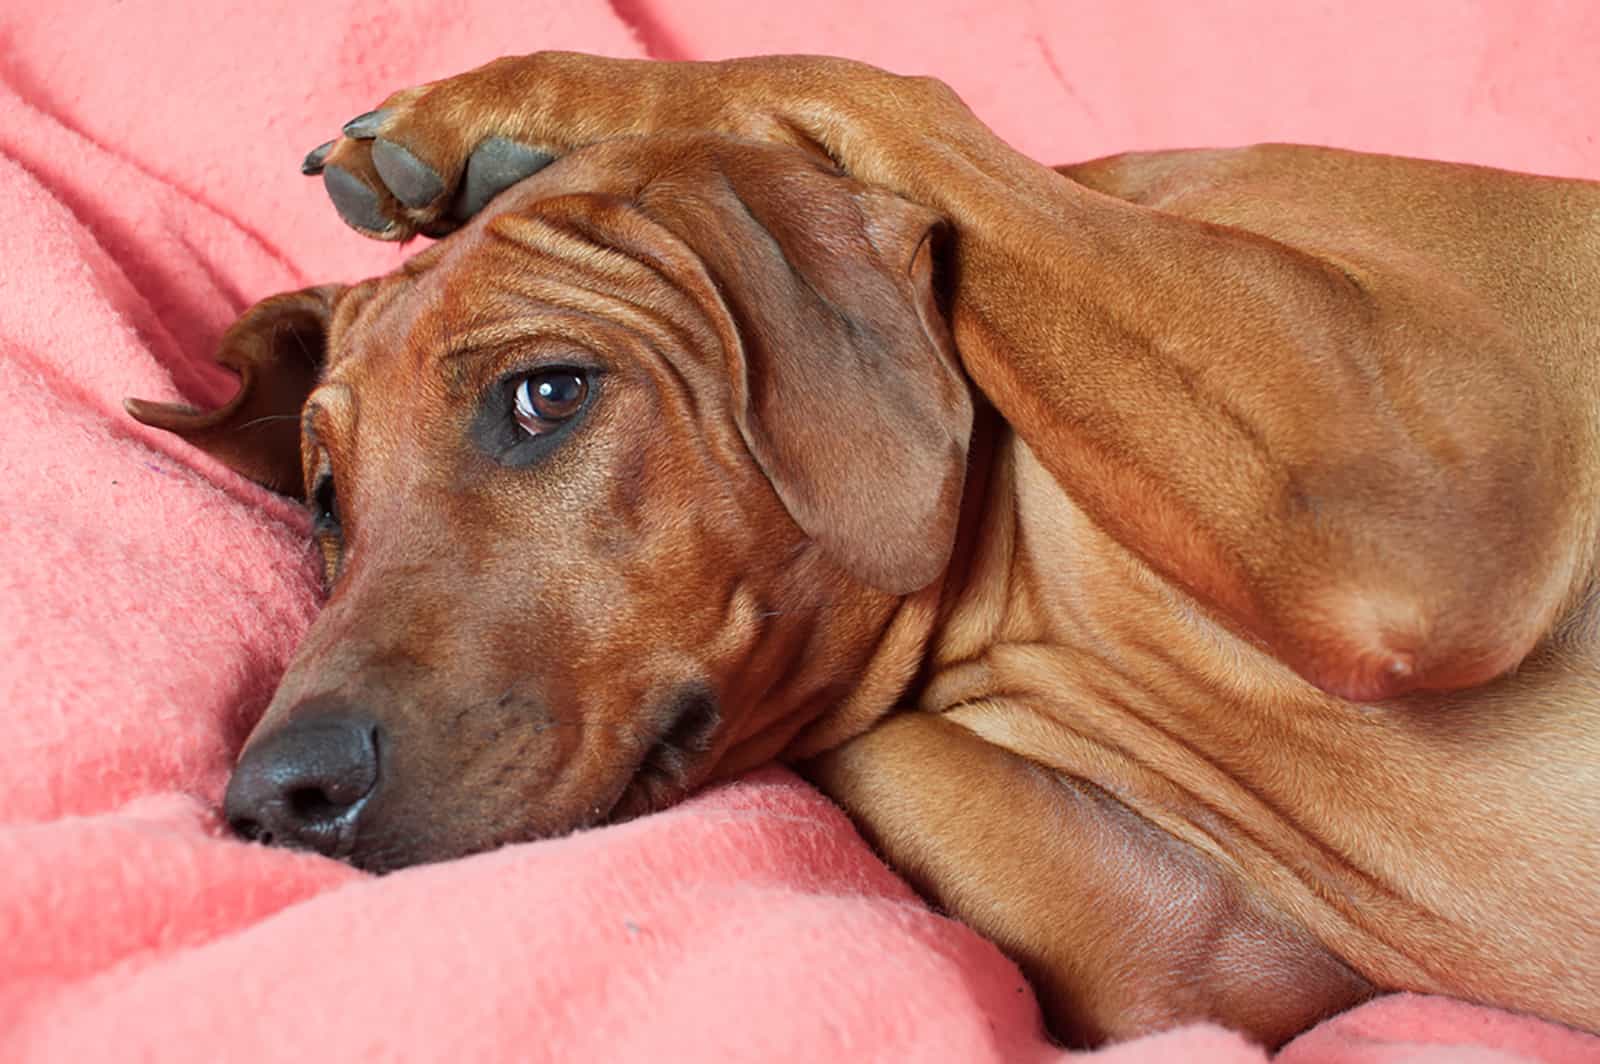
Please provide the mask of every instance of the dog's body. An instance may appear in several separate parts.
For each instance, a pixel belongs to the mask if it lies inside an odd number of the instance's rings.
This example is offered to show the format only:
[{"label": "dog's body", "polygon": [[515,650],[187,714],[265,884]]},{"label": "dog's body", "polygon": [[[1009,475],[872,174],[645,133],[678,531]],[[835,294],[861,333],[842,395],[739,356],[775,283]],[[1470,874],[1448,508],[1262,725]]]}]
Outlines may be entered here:
[{"label": "dog's body", "polygon": [[[1032,977],[1056,1032],[1085,1043],[1208,1017],[1277,1041],[1378,987],[1447,992],[1600,1030],[1600,642],[1593,521],[1600,484],[1600,186],[1293,146],[1119,157],[1051,172],[1007,149],[940,86],[827,59],[648,65],[537,55],[402,94],[315,160],[347,221],[388,238],[467,227],[382,281],[268,300],[225,339],[223,360],[246,370],[241,399],[218,415],[135,407],[280,490],[297,478],[296,438],[236,430],[306,402],[305,471],[336,590],[241,763],[229,801],[234,821],[376,867],[440,857],[640,811],[776,756],[797,761],[926,894],[1010,950]],[[473,149],[498,136],[568,158],[481,208]],[[291,374],[288,339],[327,346],[326,372]],[[557,400],[530,415],[530,380]]]},{"label": "dog's body", "polygon": [[[973,559],[959,590],[949,587],[916,705],[928,714],[897,718],[820,759],[815,775],[858,818],[896,866],[1024,961],[1060,1028],[1103,1037],[1173,1020],[1172,1007],[1227,1019],[1271,1039],[1361,991],[1314,946],[1318,941],[1375,985],[1473,996],[1595,1027],[1600,894],[1586,869],[1600,870],[1600,681],[1592,562],[1572,573],[1551,631],[1514,673],[1484,685],[1353,705],[1307,684],[1249,639],[1240,638],[1096,523],[1016,433],[1002,429],[981,517],[960,557]],[[1462,201],[1439,186],[1504,181],[1493,202],[1529,206],[1515,177],[1313,149],[1268,147],[1235,152],[1163,153],[1062,168],[1068,176],[1112,195],[1200,220],[1237,226],[1348,262],[1378,257],[1445,293],[1495,301],[1493,315],[1555,332],[1522,337],[1528,357],[1553,368],[1579,407],[1569,458],[1592,452],[1595,359],[1600,346],[1600,215],[1593,187],[1582,210],[1563,216],[1572,188],[1544,184],[1554,211],[1531,225],[1542,235],[1563,218],[1588,230],[1555,238],[1577,255],[1553,262],[1509,219],[1497,250],[1460,237]],[[1444,565],[1479,546],[1443,520],[1410,533]],[[1332,443],[1318,433],[1363,432],[1366,425],[1308,421],[1308,446]],[[1554,988],[1568,1003],[1505,996],[1517,984]],[[1594,534],[1580,517],[1567,542],[1587,548]],[[1247,376],[1196,387],[1202,402],[1210,389],[1251,386]],[[1084,943],[1117,943],[1118,964]],[[1472,350],[1452,372],[1473,378]],[[1341,470],[1355,492],[1364,467]],[[1011,859],[992,860],[997,838]],[[1539,436],[1544,421],[1515,427]]]}]

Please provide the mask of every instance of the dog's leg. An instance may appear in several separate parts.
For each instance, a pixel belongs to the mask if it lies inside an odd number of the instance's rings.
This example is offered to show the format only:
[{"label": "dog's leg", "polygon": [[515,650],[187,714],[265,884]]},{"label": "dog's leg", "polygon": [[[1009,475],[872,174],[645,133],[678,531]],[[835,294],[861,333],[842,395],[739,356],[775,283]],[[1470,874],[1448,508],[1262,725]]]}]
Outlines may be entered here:
[{"label": "dog's leg", "polygon": [[[1337,262],[1242,230],[1180,218],[1098,193],[1018,154],[982,125],[946,87],[840,60],[773,58],[705,64],[657,64],[548,53],[493,63],[472,73],[399,94],[315,159],[351,224],[389,238],[444,228],[485,194],[470,178],[480,153],[537,161],[594,140],[675,129],[707,129],[810,146],[858,177],[940,211],[956,230],[945,261],[954,332],[966,371],[1086,512],[1149,565],[1322,689],[1359,701],[1478,685],[1516,666],[1572,599],[1592,559],[1587,501],[1597,493],[1592,461],[1575,439],[1589,439],[1593,396],[1559,386],[1550,368],[1563,361],[1478,304],[1460,278],[1389,271],[1405,241]],[[1471,254],[1488,261],[1501,249],[1482,245]]]},{"label": "dog's leg", "polygon": [[1189,1022],[1216,1021],[1274,1045],[1372,993],[1367,983],[1208,859],[1142,819],[1102,791],[1074,781],[984,741],[960,725],[929,713],[907,712],[803,766],[806,774],[849,811],[888,860],[930,899],[1001,946],[1031,978],[1053,1033],[1074,1045],[1095,1045]]}]

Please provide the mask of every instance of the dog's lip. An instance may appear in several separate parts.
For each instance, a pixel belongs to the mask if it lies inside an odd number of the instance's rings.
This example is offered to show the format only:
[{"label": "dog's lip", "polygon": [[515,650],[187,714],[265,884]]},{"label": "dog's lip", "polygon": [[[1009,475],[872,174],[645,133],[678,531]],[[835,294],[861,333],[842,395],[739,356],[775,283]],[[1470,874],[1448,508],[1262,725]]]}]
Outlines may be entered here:
[{"label": "dog's lip", "polygon": [[[623,822],[657,811],[685,798],[704,777],[716,749],[711,739],[722,716],[715,699],[699,688],[667,701],[673,706],[663,717],[661,725],[641,737],[636,755],[611,792],[588,805],[590,816],[541,829],[511,828],[495,838],[460,851],[417,857],[389,851],[363,853],[362,844],[371,840],[362,838],[358,818],[378,786],[326,829],[333,836],[333,849],[318,851],[378,875],[419,864],[468,856],[510,845]],[[378,749],[380,780],[385,751]]]},{"label": "dog's lip", "polygon": [[[645,774],[660,751],[665,750],[665,740],[658,739],[643,748],[603,813],[591,825],[597,826],[621,823],[655,811],[659,803],[653,795],[641,795]],[[687,794],[689,787],[681,781],[673,781],[675,785],[673,789],[679,792],[675,797],[681,797]]]},{"label": "dog's lip", "polygon": [[[640,751],[598,824],[618,823],[663,808],[687,796],[704,773],[700,769],[709,762],[714,746],[711,740],[722,716],[717,700],[706,689],[696,686],[675,693],[674,707],[650,742],[641,745]],[[665,785],[665,794],[640,794],[649,785],[651,773]],[[638,808],[627,808],[636,803]]]}]

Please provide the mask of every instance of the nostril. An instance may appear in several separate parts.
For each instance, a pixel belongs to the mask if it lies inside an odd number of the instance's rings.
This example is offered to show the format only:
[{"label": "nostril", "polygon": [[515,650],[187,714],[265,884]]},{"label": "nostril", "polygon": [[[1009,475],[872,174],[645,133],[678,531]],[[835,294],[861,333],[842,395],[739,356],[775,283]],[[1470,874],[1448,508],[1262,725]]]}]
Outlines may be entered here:
[{"label": "nostril", "polygon": [[247,841],[257,841],[270,844],[270,832],[265,832],[259,821],[249,817],[236,816],[228,818],[229,827],[235,834]]},{"label": "nostril", "polygon": [[266,846],[273,846],[275,837],[273,831],[268,828],[260,821],[250,817],[234,816],[226,819],[230,828],[237,836],[246,841],[259,843]]},{"label": "nostril", "polygon": [[308,823],[333,819],[346,812],[355,801],[345,802],[333,800],[321,786],[305,786],[292,789],[286,795],[286,801],[293,816],[300,820]]}]

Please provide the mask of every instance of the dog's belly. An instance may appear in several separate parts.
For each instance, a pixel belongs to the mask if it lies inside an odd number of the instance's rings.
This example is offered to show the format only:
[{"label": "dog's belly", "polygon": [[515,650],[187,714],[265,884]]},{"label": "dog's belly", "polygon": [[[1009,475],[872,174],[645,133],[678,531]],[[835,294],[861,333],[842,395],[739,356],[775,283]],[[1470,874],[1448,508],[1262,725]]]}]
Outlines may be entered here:
[{"label": "dog's belly", "polygon": [[1239,878],[1376,985],[1456,994],[1600,1029],[1600,1009],[1583,989],[1600,981],[1600,697],[1592,605],[1586,605],[1514,675],[1475,691],[1365,707],[1341,702],[1314,689],[1259,650],[1228,632],[1092,526],[1018,442],[997,486],[1015,493],[1016,508],[995,507],[969,587],[1007,587],[1005,603],[975,595],[954,610],[921,706],[957,721],[997,745],[1095,785]]}]

